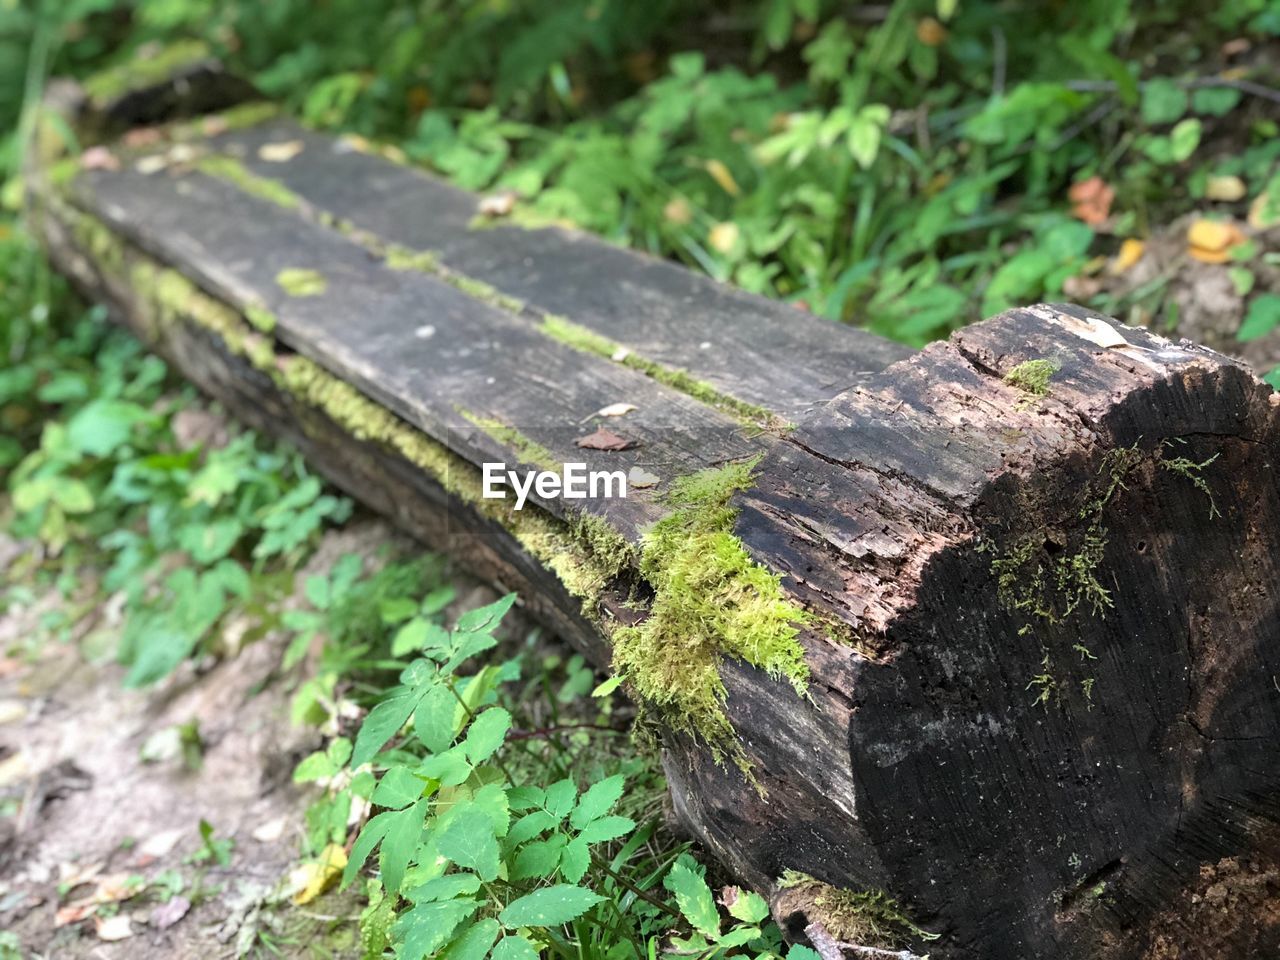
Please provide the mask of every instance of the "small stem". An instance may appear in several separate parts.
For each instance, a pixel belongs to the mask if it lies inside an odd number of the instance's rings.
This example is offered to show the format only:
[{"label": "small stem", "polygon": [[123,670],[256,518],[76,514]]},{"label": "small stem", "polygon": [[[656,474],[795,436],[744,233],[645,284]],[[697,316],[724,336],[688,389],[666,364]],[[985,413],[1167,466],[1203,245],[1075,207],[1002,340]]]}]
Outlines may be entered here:
[{"label": "small stem", "polygon": [[623,876],[616,872],[592,851],[591,860],[593,865],[627,890],[668,915],[678,920],[683,919],[679,911],[640,888]]}]

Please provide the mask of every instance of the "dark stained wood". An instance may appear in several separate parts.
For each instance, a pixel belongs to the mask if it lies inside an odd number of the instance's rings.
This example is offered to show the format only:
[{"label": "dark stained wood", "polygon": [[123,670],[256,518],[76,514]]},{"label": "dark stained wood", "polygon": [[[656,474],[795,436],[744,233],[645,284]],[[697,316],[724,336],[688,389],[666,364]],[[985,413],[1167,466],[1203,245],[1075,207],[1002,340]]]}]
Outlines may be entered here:
[{"label": "dark stained wood", "polygon": [[[236,156],[256,174],[278,180],[311,204],[389,242],[436,253],[444,265],[489,284],[543,312],[564,316],[668,367],[682,369],[729,395],[792,419],[911,352],[903,346],[710,280],[671,263],[613,246],[587,234],[558,227],[530,229],[496,222],[477,228],[478,198],[421,172],[354,149],[349,142],[313,134],[284,119],[214,138],[215,146]],[[263,160],[259,152],[264,145],[298,141],[306,147],[285,163]]]},{"label": "dark stained wood", "polygon": [[[738,422],[630,368],[569,347],[538,332],[536,323],[475,299],[436,277],[417,270],[392,270],[345,237],[198,172],[165,172],[149,175],[127,171],[92,171],[77,187],[78,203],[141,247],[196,280],[204,288],[233,306],[263,305],[278,318],[276,335],[283,344],[316,360],[430,435],[478,462],[512,460],[509,448],[477,428],[468,414],[512,428],[548,450],[556,462],[585,462],[590,469],[624,470],[639,466],[663,480],[622,500],[580,500],[584,509],[607,514],[624,533],[636,540],[638,529],[659,515],[653,501],[675,477],[759,451],[762,441]],[[623,401],[637,410],[609,421],[611,428],[638,443],[625,452],[580,449],[573,440],[592,431],[595,411]],[[324,279],[323,293],[296,297],[282,289],[277,277],[285,270],[311,270]],[[577,504],[558,500],[546,505],[558,513]]]},{"label": "dark stained wood", "polygon": [[[1206,895],[1204,877],[1280,866],[1280,787],[1274,761],[1280,726],[1280,489],[1280,400],[1245,368],[1223,356],[1062,305],[1012,310],[887,367],[890,353],[842,380],[867,338],[841,333],[828,367],[815,346],[835,331],[643,259],[617,259],[573,235],[466,229],[475,199],[306,133],[303,154],[271,171],[315,204],[395,242],[437,251],[455,268],[598,330],[630,330],[634,341],[743,398],[797,416],[794,430],[761,434],[637,372],[545,338],[534,315],[505,311],[422,272],[397,271],[315,217],[272,205],[195,172],[94,171],[74,184],[74,200],[143,254],[173,266],[232,308],[265,305],[278,315],[276,350],[304,353],[469,462],[524,457],[510,436],[484,436],[458,408],[513,426],[558,458],[652,469],[665,483],[626,501],[587,504],[634,541],[665,510],[657,495],[673,477],[744,455],[763,454],[753,488],[738,494],[736,530],[753,559],[782,575],[785,590],[824,624],[801,635],[812,679],[808,698],[732,658],[721,663],[729,714],[758,782],[714,761],[703,743],[669,734],[663,756],[678,817],[738,876],[764,890],[790,869],[845,888],[884,891],[937,941],[905,944],[914,954],[961,960],[1163,960],[1168,942],[1189,944],[1187,956],[1252,959],[1273,942],[1277,895],[1239,896],[1203,955],[1180,909]],[[532,609],[603,665],[613,616],[644,617],[621,603],[640,573],[628,569],[587,609],[510,535],[388,448],[356,438],[191,324],[179,322],[159,330],[155,348],[250,423],[293,439],[330,477],[419,536],[521,593]],[[56,206],[41,227],[59,266],[147,333],[138,294],[123,277],[99,270]],[[573,440],[594,430],[593,411],[619,401],[639,407],[606,427],[641,444],[622,452],[582,451]],[[824,919],[819,904],[775,893],[779,919],[794,936]],[[685,303],[692,326],[714,323],[727,349],[695,354],[675,321]],[[302,268],[325,275],[323,294],[292,298],[279,288],[279,271]],[[1055,364],[1043,396],[1005,380],[1022,362]],[[251,159],[257,144],[301,135],[285,126],[225,139]],[[814,362],[813,390],[800,389],[800,370]],[[554,498],[530,508],[568,515]],[[1098,600],[1068,606],[1073,589]]]}]

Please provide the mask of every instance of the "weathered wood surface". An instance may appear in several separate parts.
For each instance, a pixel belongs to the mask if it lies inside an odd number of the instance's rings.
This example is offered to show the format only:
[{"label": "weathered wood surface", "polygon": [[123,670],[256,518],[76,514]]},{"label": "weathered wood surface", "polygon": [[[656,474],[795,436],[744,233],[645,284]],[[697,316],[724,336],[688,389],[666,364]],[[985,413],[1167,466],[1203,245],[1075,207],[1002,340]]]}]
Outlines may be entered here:
[{"label": "weathered wood surface", "polygon": [[[734,872],[765,889],[791,869],[844,888],[885,891],[938,940],[912,949],[951,958],[1268,956],[1280,950],[1272,898],[1232,901],[1234,926],[1209,955],[1195,952],[1204,931],[1180,926],[1176,906],[1197,887],[1201,868],[1231,857],[1269,869],[1280,836],[1274,756],[1280,706],[1280,613],[1276,601],[1278,404],[1267,386],[1228,358],[1063,306],[1011,311],[899,362],[901,349],[567,232],[469,227],[476,199],[348,146],[277,124],[224,134],[146,175],[127,154],[120,170],[85,171],[59,196],[48,187],[39,219],[56,262],[205,388],[253,425],[290,437],[333,479],[425,540],[522,593],[534,611],[605,664],[613,631],[646,615],[624,601],[647,588],[633,561],[611,567],[586,598],[510,516],[484,510],[382,433],[368,434],[288,386],[286,373],[302,354],[394,415],[396,426],[451,452],[460,470],[484,460],[528,461],[530,440],[555,459],[650,470],[661,482],[622,501],[539,501],[520,522],[560,523],[584,509],[639,546],[674,479],[724,462],[762,454],[753,487],[737,495],[735,531],[754,560],[780,575],[787,596],[819,618],[798,637],[811,677],[807,696],[730,656],[720,662],[729,716],[756,783],[685,734],[667,737],[665,762],[679,816]],[[546,335],[543,314],[555,314],[796,425],[763,430],[669,384]],[[302,202],[274,203],[197,163],[207,151],[229,151]],[[641,444],[624,452],[588,452],[574,446],[599,408],[621,401],[638,408],[608,426]],[[139,283],[139,266],[172,268],[200,288],[184,309]],[[795,935],[824,910],[793,890],[777,890],[775,911]],[[232,317],[266,308],[277,320],[270,336],[209,324],[210,302]],[[1059,367],[1041,397],[1004,379],[1019,363],[1047,358]],[[277,280],[284,269],[314,269],[328,281],[315,296],[289,296]],[[391,268],[388,245],[432,251],[446,272]],[[263,160],[261,146],[302,141],[288,161]],[[1173,935],[1188,952],[1161,954],[1155,938]],[[457,273],[489,283],[501,296],[459,283]]]}]

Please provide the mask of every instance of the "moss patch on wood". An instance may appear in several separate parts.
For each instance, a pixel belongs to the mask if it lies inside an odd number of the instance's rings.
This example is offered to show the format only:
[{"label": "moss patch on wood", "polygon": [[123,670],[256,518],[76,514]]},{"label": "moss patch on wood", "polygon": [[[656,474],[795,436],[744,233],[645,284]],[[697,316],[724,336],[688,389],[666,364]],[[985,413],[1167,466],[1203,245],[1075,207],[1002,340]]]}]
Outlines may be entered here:
[{"label": "moss patch on wood", "polygon": [[560,316],[545,314],[539,329],[546,335],[577,350],[597,355],[639,371],[649,377],[701,402],[720,410],[750,425],[762,428],[785,429],[790,425],[768,410],[727,395],[682,370],[671,368],[639,356],[611,339]]},{"label": "moss patch on wood", "polygon": [[613,635],[615,669],[672,729],[703,739],[719,760],[728,752],[745,770],[745,760],[723,707],[727,694],[718,668],[722,657],[735,657],[791,683],[798,695],[806,692],[808,672],[798,634],[813,616],[786,597],[778,575],[753,561],[739,538],[732,533],[737,511],[729,504],[733,494],[751,486],[755,460],[702,471],[676,481],[667,499],[673,510],[643,538],[639,570],[655,591],[649,616],[641,624],[617,629]]},{"label": "moss patch on wood", "polygon": [[252,172],[236,159],[222,154],[215,154],[200,158],[196,166],[202,173],[229,182],[250,195],[272,203],[285,209],[297,209],[303,206],[301,198],[277,180],[260,176]]},{"label": "moss patch on wood", "polygon": [[809,922],[820,922],[829,934],[836,940],[875,950],[892,950],[916,940],[925,941],[937,940],[939,935],[924,930],[914,923],[897,901],[881,890],[856,891],[827,884],[801,872],[788,870],[778,882],[779,890],[787,891],[786,904],[791,912],[800,910]]},{"label": "moss patch on wood", "polygon": [[478,468],[304,356],[278,352],[274,340],[249,326],[239,311],[201,291],[191,281],[133,247],[97,219],[58,202],[50,202],[61,221],[70,224],[75,238],[101,275],[117,288],[128,287],[134,299],[140,331],[153,343],[163,345],[166,328],[177,323],[193,324],[217,336],[231,353],[244,358],[300,403],[319,411],[357,439],[382,444],[428,474],[449,493],[502,527],[527,551],[558,577],[569,593],[582,601],[584,614],[596,620],[603,591],[620,572],[630,546],[600,517],[565,522],[539,509],[514,510],[508,501],[485,499]]},{"label": "moss patch on wood", "polygon": [[189,40],[172,43],[149,57],[133,56],[126,62],[92,75],[83,82],[83,88],[95,104],[99,105],[134,91],[165,82],[184,68],[210,58],[209,48],[202,42]]},{"label": "moss patch on wood", "polygon": [[498,443],[515,451],[521,462],[541,467],[546,470],[555,471],[562,469],[563,463],[549,450],[531,439],[515,428],[495,419],[484,417],[464,409],[458,409],[459,414]]},{"label": "moss patch on wood", "polygon": [[327,281],[323,274],[313,269],[299,268],[287,268],[279,272],[276,277],[276,283],[285,293],[292,297],[308,297],[322,295],[327,288]]}]

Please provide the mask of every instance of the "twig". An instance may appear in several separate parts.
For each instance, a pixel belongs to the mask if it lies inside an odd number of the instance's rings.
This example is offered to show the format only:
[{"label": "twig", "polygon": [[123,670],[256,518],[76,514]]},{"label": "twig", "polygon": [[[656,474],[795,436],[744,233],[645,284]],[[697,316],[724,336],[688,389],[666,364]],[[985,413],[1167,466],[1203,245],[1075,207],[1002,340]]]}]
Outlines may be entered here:
[{"label": "twig", "polygon": [[620,734],[628,732],[628,731],[604,724],[585,723],[578,723],[558,725],[531,730],[510,730],[507,736],[509,740],[548,739],[558,733],[578,729],[583,729]]},{"label": "twig", "polygon": [[1007,42],[1004,32],[997,26],[993,26],[992,30],[993,50],[993,69],[992,90],[993,96],[999,97],[1003,95],[1005,90],[1007,55]]},{"label": "twig", "polygon": [[[1249,80],[1211,77],[1202,77],[1173,82],[1182,89],[1228,88],[1280,104],[1280,91]],[[1118,86],[1114,81],[1104,80],[1073,80],[1066,83],[1067,88],[1077,92],[1115,92]],[[1145,87],[1148,83],[1142,82],[1138,87]]]}]

